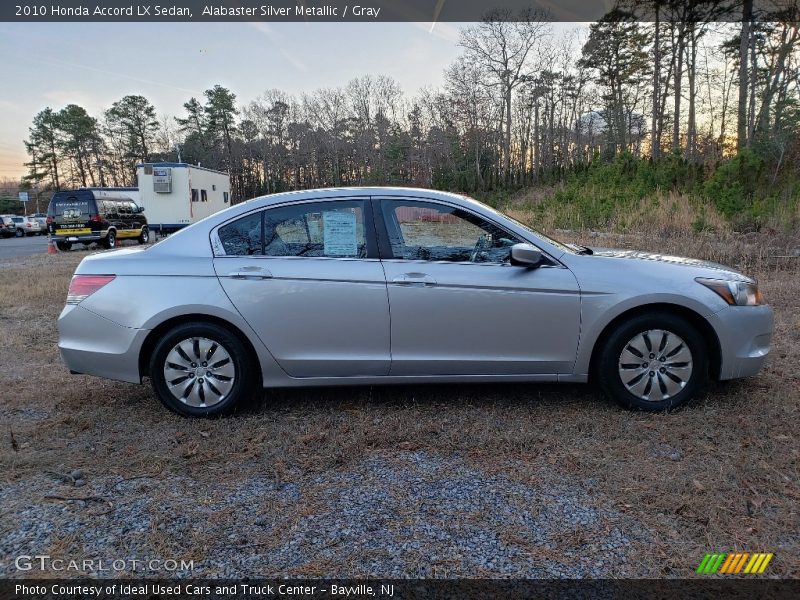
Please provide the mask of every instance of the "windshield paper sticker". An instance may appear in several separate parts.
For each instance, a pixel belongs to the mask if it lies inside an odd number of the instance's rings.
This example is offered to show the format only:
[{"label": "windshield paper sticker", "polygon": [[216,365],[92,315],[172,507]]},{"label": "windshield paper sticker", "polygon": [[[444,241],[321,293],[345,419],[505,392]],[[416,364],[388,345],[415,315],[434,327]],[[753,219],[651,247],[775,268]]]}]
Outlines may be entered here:
[{"label": "windshield paper sticker", "polygon": [[324,236],[324,254],[327,256],[357,256],[356,228],[356,214],[349,212],[323,212]]}]

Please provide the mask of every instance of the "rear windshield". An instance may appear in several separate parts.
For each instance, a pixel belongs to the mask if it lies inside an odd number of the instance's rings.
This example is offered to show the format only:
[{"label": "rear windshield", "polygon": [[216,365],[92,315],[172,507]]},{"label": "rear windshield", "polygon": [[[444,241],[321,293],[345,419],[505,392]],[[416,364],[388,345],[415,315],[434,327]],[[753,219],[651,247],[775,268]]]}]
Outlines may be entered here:
[{"label": "rear windshield", "polygon": [[64,215],[71,216],[88,215],[90,213],[88,200],[81,200],[74,197],[60,199],[53,202],[53,207],[55,216],[60,216]]}]

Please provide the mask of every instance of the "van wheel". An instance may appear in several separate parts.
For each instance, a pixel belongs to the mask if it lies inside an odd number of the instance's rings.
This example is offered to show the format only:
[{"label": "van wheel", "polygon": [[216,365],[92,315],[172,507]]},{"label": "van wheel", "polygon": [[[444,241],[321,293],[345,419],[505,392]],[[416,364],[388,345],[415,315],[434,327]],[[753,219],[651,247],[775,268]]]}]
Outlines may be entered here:
[{"label": "van wheel", "polygon": [[56,244],[57,248],[62,251],[69,251],[73,245],[69,242],[57,241]]},{"label": "van wheel", "polygon": [[104,248],[109,249],[114,248],[116,244],[116,232],[113,230],[109,230],[106,237],[103,242]]},{"label": "van wheel", "polygon": [[628,408],[651,412],[668,411],[690,401],[708,380],[708,365],[706,344],[696,328],[680,317],[667,313],[652,313],[637,316],[622,324],[612,333],[602,348],[597,367],[598,380],[606,395]]},{"label": "van wheel", "polygon": [[168,409],[184,416],[209,417],[229,412],[250,396],[255,383],[256,368],[253,357],[238,337],[218,324],[195,322],[178,325],[163,336],[154,349],[149,367],[149,373],[155,393]]},{"label": "van wheel", "polygon": [[149,241],[149,231],[147,226],[143,226],[141,232],[140,236],[137,239],[138,243],[141,244],[147,244]]}]

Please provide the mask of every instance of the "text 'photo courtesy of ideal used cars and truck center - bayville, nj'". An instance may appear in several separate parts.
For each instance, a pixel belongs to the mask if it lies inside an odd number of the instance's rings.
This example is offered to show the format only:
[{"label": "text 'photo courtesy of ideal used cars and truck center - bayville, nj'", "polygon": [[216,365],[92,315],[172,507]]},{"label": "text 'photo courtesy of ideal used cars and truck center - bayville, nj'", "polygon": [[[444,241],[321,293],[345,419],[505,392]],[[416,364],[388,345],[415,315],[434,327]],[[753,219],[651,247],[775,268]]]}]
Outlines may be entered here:
[{"label": "text 'photo courtesy of ideal used cars and truck center - bayville, nj'", "polygon": [[797,0],[552,0],[415,0],[138,3],[67,1],[0,6],[0,288],[0,598],[797,598],[800,594],[800,9]]}]

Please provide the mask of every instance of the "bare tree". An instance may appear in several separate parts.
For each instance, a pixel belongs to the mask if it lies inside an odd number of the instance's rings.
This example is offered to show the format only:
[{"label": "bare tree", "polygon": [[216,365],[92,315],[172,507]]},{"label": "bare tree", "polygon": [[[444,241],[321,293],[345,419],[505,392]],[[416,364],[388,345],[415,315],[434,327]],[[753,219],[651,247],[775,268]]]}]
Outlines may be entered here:
[{"label": "bare tree", "polygon": [[505,128],[503,147],[503,173],[506,178],[510,177],[511,163],[511,148],[512,102],[514,90],[531,75],[533,69],[529,59],[531,53],[541,38],[550,33],[549,24],[540,20],[543,16],[530,9],[514,16],[508,9],[498,9],[493,11],[479,24],[462,30],[459,45],[465,49],[467,58],[488,71],[492,77],[492,84],[499,87],[504,109],[502,118]]}]

